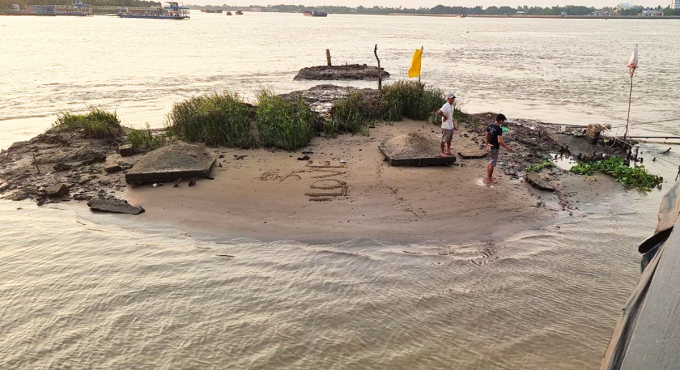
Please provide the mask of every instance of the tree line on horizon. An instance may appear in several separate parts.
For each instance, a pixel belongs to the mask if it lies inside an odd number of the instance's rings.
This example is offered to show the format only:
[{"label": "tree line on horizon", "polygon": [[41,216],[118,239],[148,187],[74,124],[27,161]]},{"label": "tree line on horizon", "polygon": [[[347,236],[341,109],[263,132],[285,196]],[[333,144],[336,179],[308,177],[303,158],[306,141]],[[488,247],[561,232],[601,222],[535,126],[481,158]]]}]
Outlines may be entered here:
[{"label": "tree line on horizon", "polygon": [[[138,0],[83,0],[83,4],[88,4],[94,6],[112,6],[135,7],[141,7],[160,6],[161,2]],[[12,7],[12,4],[18,4],[23,8],[28,5],[69,5],[73,4],[73,0],[0,0],[0,9],[8,9]]]},{"label": "tree line on horizon", "polygon": [[[438,5],[432,8],[422,8],[386,7],[379,6],[369,7],[359,6],[355,8],[344,6],[317,6],[289,5],[283,4],[267,6],[252,5],[245,7],[232,6],[225,4],[221,6],[194,6],[198,8],[220,8],[226,10],[232,10],[248,8],[259,8],[263,11],[272,12],[297,12],[317,10],[333,14],[448,14],[475,15],[512,15],[518,12],[528,15],[558,16],[564,13],[570,15],[585,16],[597,11],[614,11],[616,8],[599,8],[583,6],[571,6],[534,7],[522,6],[517,7],[503,6],[492,6],[485,8],[481,6],[470,7]],[[619,9],[616,15],[629,16],[634,16],[651,7],[634,6],[627,9]],[[663,8],[658,5],[655,9],[663,12],[665,16],[676,15],[680,16],[680,9]]]}]

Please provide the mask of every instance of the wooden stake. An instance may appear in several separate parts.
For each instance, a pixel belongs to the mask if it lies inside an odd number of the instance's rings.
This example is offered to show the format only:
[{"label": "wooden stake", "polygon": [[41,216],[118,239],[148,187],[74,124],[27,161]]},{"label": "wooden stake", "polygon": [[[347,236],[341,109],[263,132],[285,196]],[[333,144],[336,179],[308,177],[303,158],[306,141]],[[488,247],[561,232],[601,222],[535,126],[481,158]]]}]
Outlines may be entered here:
[{"label": "wooden stake", "polygon": [[34,165],[36,166],[37,172],[39,174],[41,174],[39,167],[37,163],[36,156],[35,158],[35,153],[32,153],[34,161]]},{"label": "wooden stake", "polygon": [[332,65],[331,61],[331,57],[330,50],[328,49],[326,49],[327,65],[329,67],[333,66]]},{"label": "wooden stake", "polygon": [[375,46],[374,53],[377,60],[378,66],[378,90],[381,91],[382,85],[382,75],[381,71],[380,60],[377,53],[378,48],[377,43]]}]

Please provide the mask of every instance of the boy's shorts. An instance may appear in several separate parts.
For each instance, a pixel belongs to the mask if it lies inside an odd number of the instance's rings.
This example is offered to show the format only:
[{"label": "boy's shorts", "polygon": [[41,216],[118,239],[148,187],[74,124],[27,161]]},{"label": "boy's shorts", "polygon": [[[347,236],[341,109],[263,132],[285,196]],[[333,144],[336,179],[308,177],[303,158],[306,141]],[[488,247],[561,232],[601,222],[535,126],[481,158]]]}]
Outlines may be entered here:
[{"label": "boy's shorts", "polygon": [[497,163],[499,151],[499,149],[497,148],[492,147],[489,152],[489,164],[493,167],[495,167]]},{"label": "boy's shorts", "polygon": [[455,130],[451,129],[442,129],[442,135],[441,142],[443,143],[450,142],[452,139],[453,131]]}]

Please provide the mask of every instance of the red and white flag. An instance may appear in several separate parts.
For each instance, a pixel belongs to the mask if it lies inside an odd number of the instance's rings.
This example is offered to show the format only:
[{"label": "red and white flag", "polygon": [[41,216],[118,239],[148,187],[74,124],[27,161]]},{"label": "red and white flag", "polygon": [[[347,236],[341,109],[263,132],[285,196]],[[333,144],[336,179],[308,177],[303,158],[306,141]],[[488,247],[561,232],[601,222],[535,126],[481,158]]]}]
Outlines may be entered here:
[{"label": "red and white flag", "polygon": [[633,69],[637,68],[638,66],[638,49],[637,44],[633,52],[627,65],[628,68]]}]

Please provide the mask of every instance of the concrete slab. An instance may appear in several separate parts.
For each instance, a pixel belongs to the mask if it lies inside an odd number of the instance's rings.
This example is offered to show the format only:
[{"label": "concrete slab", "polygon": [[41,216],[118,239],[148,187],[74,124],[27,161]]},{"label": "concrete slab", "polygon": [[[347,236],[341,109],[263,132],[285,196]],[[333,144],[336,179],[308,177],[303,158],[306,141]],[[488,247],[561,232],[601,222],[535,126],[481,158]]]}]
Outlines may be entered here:
[{"label": "concrete slab", "polygon": [[454,164],[456,161],[456,156],[448,157],[442,157],[440,154],[440,146],[439,141],[416,132],[412,132],[405,135],[398,136],[387,140],[378,146],[379,148],[391,166],[412,166],[416,167],[427,166],[445,166]]},{"label": "concrete slab", "polygon": [[187,179],[192,178],[208,178],[216,159],[203,145],[193,145],[179,141],[157,149],[144,155],[128,172],[125,176],[126,182],[133,184],[164,182],[172,182],[179,178]]},{"label": "concrete slab", "polygon": [[488,153],[486,150],[477,148],[473,148],[471,149],[467,149],[459,151],[458,152],[459,155],[464,159],[478,159],[487,157]]}]

